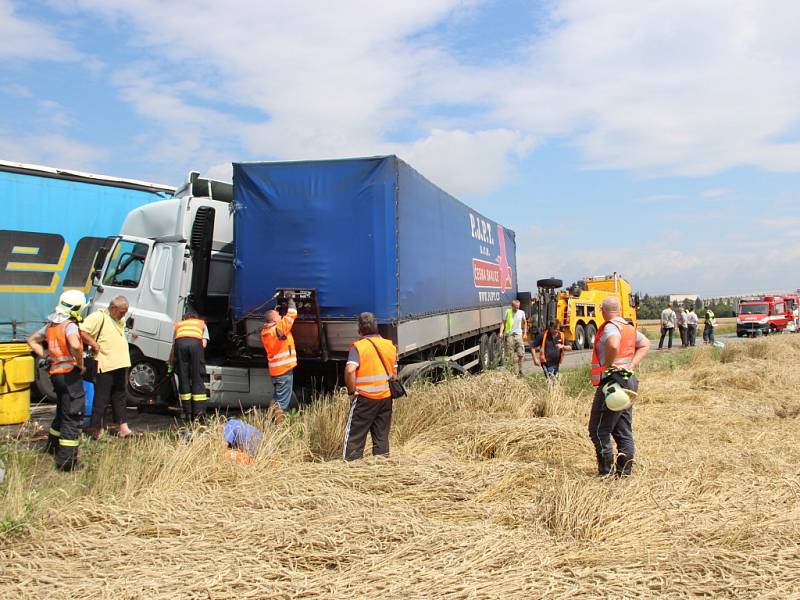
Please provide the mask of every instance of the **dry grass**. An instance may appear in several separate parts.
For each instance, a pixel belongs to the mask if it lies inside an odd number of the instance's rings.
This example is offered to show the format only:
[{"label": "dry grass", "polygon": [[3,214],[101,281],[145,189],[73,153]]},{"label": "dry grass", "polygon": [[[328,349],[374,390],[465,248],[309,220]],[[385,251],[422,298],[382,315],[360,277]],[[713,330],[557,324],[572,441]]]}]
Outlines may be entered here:
[{"label": "dry grass", "polygon": [[265,425],[266,443],[254,465],[236,466],[223,461],[218,423],[186,444],[166,435],[107,445],[86,457],[91,466],[78,475],[55,474],[41,461],[22,451],[7,453],[8,480],[0,490],[0,515],[14,525],[0,535],[0,597],[41,598],[195,598],[338,597],[481,598],[800,597],[800,419],[800,336],[784,336],[657,358],[643,369],[635,423],[638,449],[636,475],[627,481],[595,479],[593,451],[585,433],[591,389],[572,384],[550,388],[539,380],[524,381],[498,372],[420,390],[396,405],[392,457],[349,464],[338,461],[347,399],[337,395],[277,429]]}]

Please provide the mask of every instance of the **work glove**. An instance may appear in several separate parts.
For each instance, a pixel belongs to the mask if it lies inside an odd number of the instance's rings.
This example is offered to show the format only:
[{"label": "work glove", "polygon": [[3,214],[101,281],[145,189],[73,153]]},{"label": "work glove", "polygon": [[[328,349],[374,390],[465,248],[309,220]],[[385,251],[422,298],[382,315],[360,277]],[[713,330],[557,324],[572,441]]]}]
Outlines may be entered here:
[{"label": "work glove", "polygon": [[47,357],[41,358],[41,357],[37,359],[36,364],[38,369],[49,369],[50,363],[50,361],[49,357]]},{"label": "work glove", "polygon": [[172,375],[174,371],[173,365],[169,364],[167,367],[167,375]]}]

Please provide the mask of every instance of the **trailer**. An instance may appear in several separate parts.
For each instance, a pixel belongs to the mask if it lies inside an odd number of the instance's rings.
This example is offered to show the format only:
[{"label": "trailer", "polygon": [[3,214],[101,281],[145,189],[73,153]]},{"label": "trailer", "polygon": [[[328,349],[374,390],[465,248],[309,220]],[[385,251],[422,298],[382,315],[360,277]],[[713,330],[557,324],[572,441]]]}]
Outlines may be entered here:
[{"label": "trailer", "polygon": [[262,406],[271,400],[272,390],[260,337],[264,314],[287,289],[297,293],[300,313],[293,330],[300,362],[294,379],[302,389],[330,389],[340,383],[349,345],[358,338],[356,322],[359,312],[375,313],[381,333],[398,345],[402,379],[434,378],[492,367],[502,359],[502,343],[498,336],[503,310],[518,295],[514,233],[463,204],[424,178],[396,156],[338,160],[234,164],[234,186],[204,179],[194,172],[174,198],[138,208],[127,217],[98,277],[93,308],[105,307],[115,295],[127,295],[133,313],[129,391],[143,403],[170,404],[170,386],[163,386],[174,322],[180,319],[187,302],[197,307],[209,326],[211,340],[207,349],[207,383],[211,406]]},{"label": "trailer", "polygon": [[[18,162],[0,161],[0,194],[5,208],[0,215],[0,343],[19,343],[41,326],[53,309],[63,289],[79,289],[87,293],[91,291],[91,274],[96,254],[108,236],[116,235],[126,215],[136,207],[172,196],[174,187],[154,183]],[[51,389],[48,376],[41,377],[40,392],[51,394]]]}]

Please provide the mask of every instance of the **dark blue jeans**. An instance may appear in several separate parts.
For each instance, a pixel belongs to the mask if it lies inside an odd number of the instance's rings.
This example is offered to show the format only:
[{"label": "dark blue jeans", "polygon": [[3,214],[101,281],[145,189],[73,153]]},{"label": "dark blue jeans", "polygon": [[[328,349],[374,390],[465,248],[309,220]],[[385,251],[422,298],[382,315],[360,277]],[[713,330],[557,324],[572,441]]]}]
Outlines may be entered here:
[{"label": "dark blue jeans", "polygon": [[541,366],[544,373],[547,378],[554,377],[558,374],[560,365],[558,364],[551,365],[547,364],[542,364]]},{"label": "dark blue jeans", "polygon": [[274,396],[273,396],[275,403],[281,410],[286,411],[288,410],[290,405],[293,385],[293,371],[292,370],[280,376],[273,376],[271,377],[274,390]]},{"label": "dark blue jeans", "polygon": [[668,348],[670,349],[672,348],[672,344],[674,328],[661,327],[661,335],[659,343],[659,349],[662,349],[663,344],[665,336],[668,334],[669,338],[668,339]]}]

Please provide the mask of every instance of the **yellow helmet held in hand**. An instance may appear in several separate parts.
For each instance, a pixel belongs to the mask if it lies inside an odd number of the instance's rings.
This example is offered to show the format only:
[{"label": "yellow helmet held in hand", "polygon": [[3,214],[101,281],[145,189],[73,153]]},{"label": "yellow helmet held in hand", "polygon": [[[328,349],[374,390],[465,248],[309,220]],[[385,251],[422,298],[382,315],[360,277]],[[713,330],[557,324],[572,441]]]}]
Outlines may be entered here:
[{"label": "yellow helmet held in hand", "polygon": [[618,382],[610,381],[603,386],[602,390],[605,398],[605,402],[608,409],[616,412],[625,410],[632,406],[632,398],[636,396],[636,392],[623,388]]},{"label": "yellow helmet held in hand", "polygon": [[81,313],[86,304],[86,299],[84,294],[79,290],[74,289],[64,291],[59,298],[59,302],[55,309],[59,313],[72,317],[79,321],[83,319]]}]

